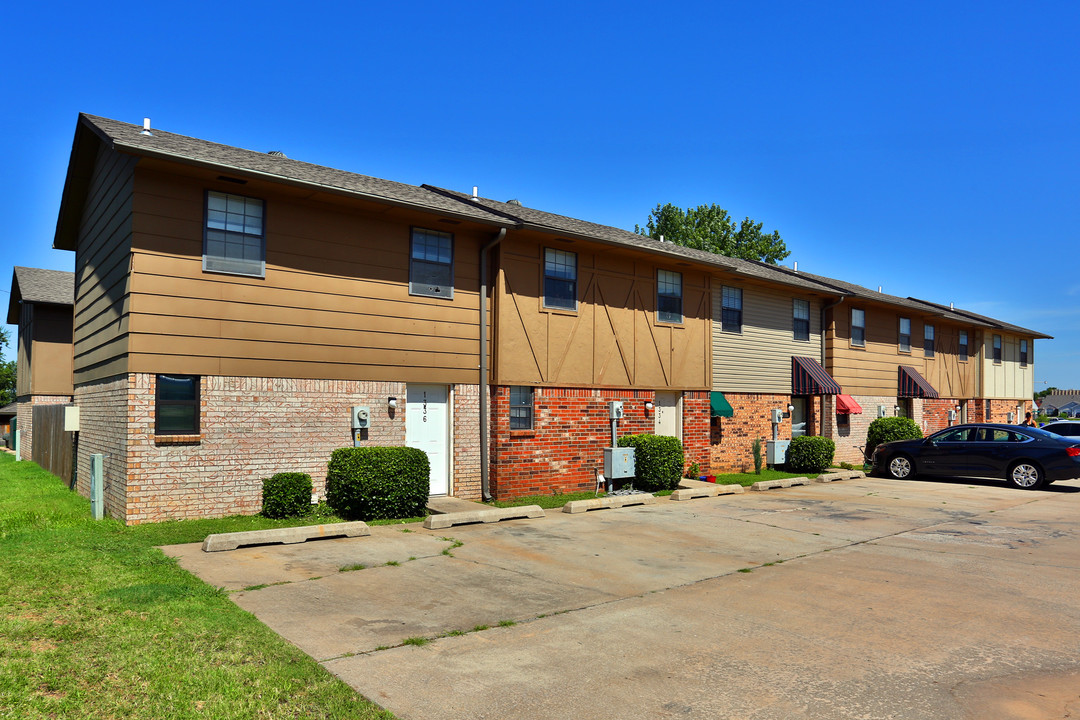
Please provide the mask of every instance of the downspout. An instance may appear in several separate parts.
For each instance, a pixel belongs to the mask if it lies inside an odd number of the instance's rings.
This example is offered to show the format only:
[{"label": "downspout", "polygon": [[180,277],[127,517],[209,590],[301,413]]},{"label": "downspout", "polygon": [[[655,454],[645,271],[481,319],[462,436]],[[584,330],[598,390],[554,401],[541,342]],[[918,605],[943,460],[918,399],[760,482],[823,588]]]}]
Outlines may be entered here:
[{"label": "downspout", "polygon": [[480,355],[479,370],[481,486],[483,501],[492,500],[489,485],[489,442],[488,377],[488,314],[487,310],[488,292],[488,267],[487,260],[489,251],[497,245],[506,237],[507,228],[501,228],[497,236],[481,248],[480,255],[480,286],[479,311]]}]

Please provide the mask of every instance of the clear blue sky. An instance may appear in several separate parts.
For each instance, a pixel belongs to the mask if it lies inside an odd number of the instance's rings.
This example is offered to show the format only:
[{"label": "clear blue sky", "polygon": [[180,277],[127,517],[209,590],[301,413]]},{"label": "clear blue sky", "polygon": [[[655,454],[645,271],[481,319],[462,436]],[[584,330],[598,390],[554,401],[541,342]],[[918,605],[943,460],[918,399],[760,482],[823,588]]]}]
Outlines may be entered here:
[{"label": "clear blue sky", "polygon": [[951,303],[1055,336],[1035,343],[1036,387],[1080,388],[1080,52],[1080,2],[945,2],[888,4],[860,2],[544,3],[127,3],[108,7],[84,3],[17,3],[7,10],[0,51],[4,113],[0,113],[0,168],[4,291],[14,264],[73,270],[73,254],[49,249],[78,111],[139,123],[147,115],[161,129],[413,184],[430,183],[503,200],[517,198],[527,206],[633,230],[659,202],[686,206],[714,203],[780,231],[800,268],[895,294]]}]

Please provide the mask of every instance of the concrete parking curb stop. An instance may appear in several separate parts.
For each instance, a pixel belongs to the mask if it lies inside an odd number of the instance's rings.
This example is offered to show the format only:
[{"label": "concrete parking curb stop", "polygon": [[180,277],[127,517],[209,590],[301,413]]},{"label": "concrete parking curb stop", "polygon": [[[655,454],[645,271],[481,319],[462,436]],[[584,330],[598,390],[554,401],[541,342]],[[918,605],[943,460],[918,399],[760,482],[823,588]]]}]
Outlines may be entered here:
[{"label": "concrete parking curb stop", "polygon": [[659,502],[656,496],[646,493],[641,494],[610,496],[568,502],[563,508],[563,512],[575,514],[600,509],[639,505],[649,505]]},{"label": "concrete parking curb stop", "polygon": [[366,523],[359,521],[320,525],[269,529],[231,533],[213,534],[206,537],[202,547],[203,552],[212,552],[234,550],[241,546],[264,544],[288,544],[301,543],[311,539],[369,536],[371,532]]},{"label": "concrete parking curb stop", "polygon": [[761,491],[778,488],[787,488],[799,485],[809,485],[812,481],[806,477],[798,477],[794,478],[788,478],[772,480],[758,481],[751,486],[751,490],[756,491]]},{"label": "concrete parking curb stop", "polygon": [[482,509],[450,512],[430,515],[424,520],[423,527],[427,529],[443,529],[462,524],[481,523],[492,523],[507,519],[534,518],[542,518],[546,515],[539,505],[528,505],[508,508],[494,508],[483,506],[477,506]]},{"label": "concrete parking curb stop", "polygon": [[860,471],[850,471],[846,472],[836,472],[823,474],[817,477],[814,481],[819,483],[823,483],[841,480],[865,478],[866,476],[864,472]]},{"label": "concrete parking curb stop", "polygon": [[675,501],[683,501],[697,498],[714,497],[721,495],[743,493],[744,489],[741,485],[731,484],[718,484],[693,480],[685,479],[680,481],[680,487],[672,493],[671,499]]}]

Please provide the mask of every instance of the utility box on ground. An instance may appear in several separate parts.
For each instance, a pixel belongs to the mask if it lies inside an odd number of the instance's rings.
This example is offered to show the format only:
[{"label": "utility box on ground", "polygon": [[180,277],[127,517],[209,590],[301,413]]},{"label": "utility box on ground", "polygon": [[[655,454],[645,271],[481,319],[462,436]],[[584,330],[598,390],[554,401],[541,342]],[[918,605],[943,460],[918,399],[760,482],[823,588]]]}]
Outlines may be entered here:
[{"label": "utility box on ground", "polygon": [[604,474],[606,478],[613,479],[635,477],[635,448],[628,448],[616,447],[603,449],[604,457]]},{"label": "utility box on ground", "polygon": [[766,463],[769,465],[783,465],[786,461],[786,456],[790,440],[773,440],[767,442]]}]

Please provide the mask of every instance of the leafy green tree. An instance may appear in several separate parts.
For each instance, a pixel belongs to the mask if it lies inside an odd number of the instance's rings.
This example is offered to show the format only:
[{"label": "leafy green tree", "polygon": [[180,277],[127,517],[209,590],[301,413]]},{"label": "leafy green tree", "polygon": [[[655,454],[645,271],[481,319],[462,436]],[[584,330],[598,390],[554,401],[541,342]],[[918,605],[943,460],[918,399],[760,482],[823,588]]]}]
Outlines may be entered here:
[{"label": "leafy green tree", "polygon": [[[17,365],[15,360],[0,361],[0,407],[15,401],[16,397],[16,369]],[[9,332],[5,329],[0,329],[0,348],[5,347],[9,340]]]},{"label": "leafy green tree", "polygon": [[644,228],[635,224],[635,232],[656,239],[663,235],[665,241],[726,256],[775,264],[791,254],[777,230],[769,234],[762,231],[763,223],[756,223],[748,217],[738,223],[722,208],[714,204],[683,209],[668,203],[656,207],[650,213]]}]

